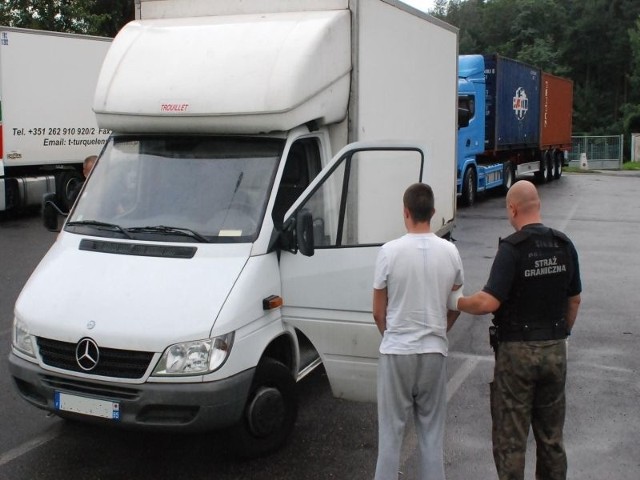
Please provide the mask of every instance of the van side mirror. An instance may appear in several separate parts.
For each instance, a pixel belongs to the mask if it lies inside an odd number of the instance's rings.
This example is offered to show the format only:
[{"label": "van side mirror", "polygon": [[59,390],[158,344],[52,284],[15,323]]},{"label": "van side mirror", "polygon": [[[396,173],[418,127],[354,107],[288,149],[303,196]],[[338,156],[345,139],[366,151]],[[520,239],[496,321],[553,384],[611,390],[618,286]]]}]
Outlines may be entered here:
[{"label": "van side mirror", "polygon": [[59,232],[60,228],[58,224],[58,217],[66,217],[67,213],[61,211],[55,202],[56,194],[54,193],[48,193],[43,196],[42,219],[44,227],[50,231]]},{"label": "van side mirror", "polygon": [[314,227],[312,214],[309,210],[303,209],[296,214],[296,237],[298,249],[302,255],[309,256],[314,256]]}]

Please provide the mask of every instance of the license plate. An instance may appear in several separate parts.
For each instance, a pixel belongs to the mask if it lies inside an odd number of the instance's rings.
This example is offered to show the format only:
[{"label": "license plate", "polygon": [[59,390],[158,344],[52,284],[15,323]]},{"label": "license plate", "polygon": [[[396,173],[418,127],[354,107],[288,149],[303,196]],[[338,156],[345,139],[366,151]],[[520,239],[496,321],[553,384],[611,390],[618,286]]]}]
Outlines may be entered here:
[{"label": "license plate", "polygon": [[92,398],[68,394],[61,392],[55,392],[54,403],[56,410],[71,412],[92,416],[116,420],[120,420],[120,408],[119,403],[108,400]]}]

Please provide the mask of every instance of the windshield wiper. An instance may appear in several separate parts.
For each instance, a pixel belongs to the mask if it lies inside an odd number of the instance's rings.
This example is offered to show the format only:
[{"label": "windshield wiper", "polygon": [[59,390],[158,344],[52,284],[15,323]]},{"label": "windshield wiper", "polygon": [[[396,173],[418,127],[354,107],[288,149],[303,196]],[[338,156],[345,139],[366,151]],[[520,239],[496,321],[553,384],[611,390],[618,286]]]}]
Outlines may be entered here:
[{"label": "windshield wiper", "polygon": [[67,222],[66,226],[85,226],[94,227],[100,230],[105,230],[119,232],[127,238],[132,239],[125,229],[118,225],[99,221],[95,220],[83,220],[81,221],[71,221]]},{"label": "windshield wiper", "polygon": [[126,231],[132,233],[154,233],[174,235],[181,235],[190,237],[202,243],[209,243],[209,240],[205,237],[197,232],[187,228],[159,225],[157,226],[148,226],[127,228]]}]

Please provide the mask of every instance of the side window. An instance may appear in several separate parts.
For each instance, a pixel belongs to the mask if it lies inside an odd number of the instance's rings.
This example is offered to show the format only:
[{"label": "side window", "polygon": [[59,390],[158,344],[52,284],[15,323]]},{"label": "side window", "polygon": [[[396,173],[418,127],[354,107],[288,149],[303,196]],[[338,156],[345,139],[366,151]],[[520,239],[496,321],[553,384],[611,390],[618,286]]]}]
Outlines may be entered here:
[{"label": "side window", "polygon": [[469,118],[473,118],[475,114],[475,98],[470,95],[461,95],[458,99],[458,108],[461,109],[469,111]]},{"label": "side window", "polygon": [[421,178],[423,159],[422,154],[416,150],[378,150],[358,151],[344,159],[302,206],[312,213],[314,224],[314,243],[316,248],[381,244],[406,233],[403,217],[402,196],[407,187]]},{"label": "side window", "polygon": [[319,146],[317,138],[302,138],[293,143],[289,152],[285,165],[281,181],[278,190],[273,211],[273,219],[276,226],[282,225],[284,215],[294,202],[321,170],[321,162]]}]

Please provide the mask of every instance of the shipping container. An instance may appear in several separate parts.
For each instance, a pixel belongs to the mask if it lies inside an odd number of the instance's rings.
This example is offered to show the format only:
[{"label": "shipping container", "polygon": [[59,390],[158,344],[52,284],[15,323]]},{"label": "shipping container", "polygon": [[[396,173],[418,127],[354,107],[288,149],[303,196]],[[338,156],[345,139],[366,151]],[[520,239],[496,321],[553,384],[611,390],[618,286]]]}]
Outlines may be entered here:
[{"label": "shipping container", "polygon": [[485,59],[486,97],[486,129],[485,150],[504,150],[537,146],[539,142],[540,94],[540,69],[497,55],[487,55]]},{"label": "shipping container", "polygon": [[559,77],[543,72],[542,72],[540,116],[540,145],[541,149],[557,148],[565,150],[571,148],[572,122],[572,106],[573,84],[571,80]]}]

